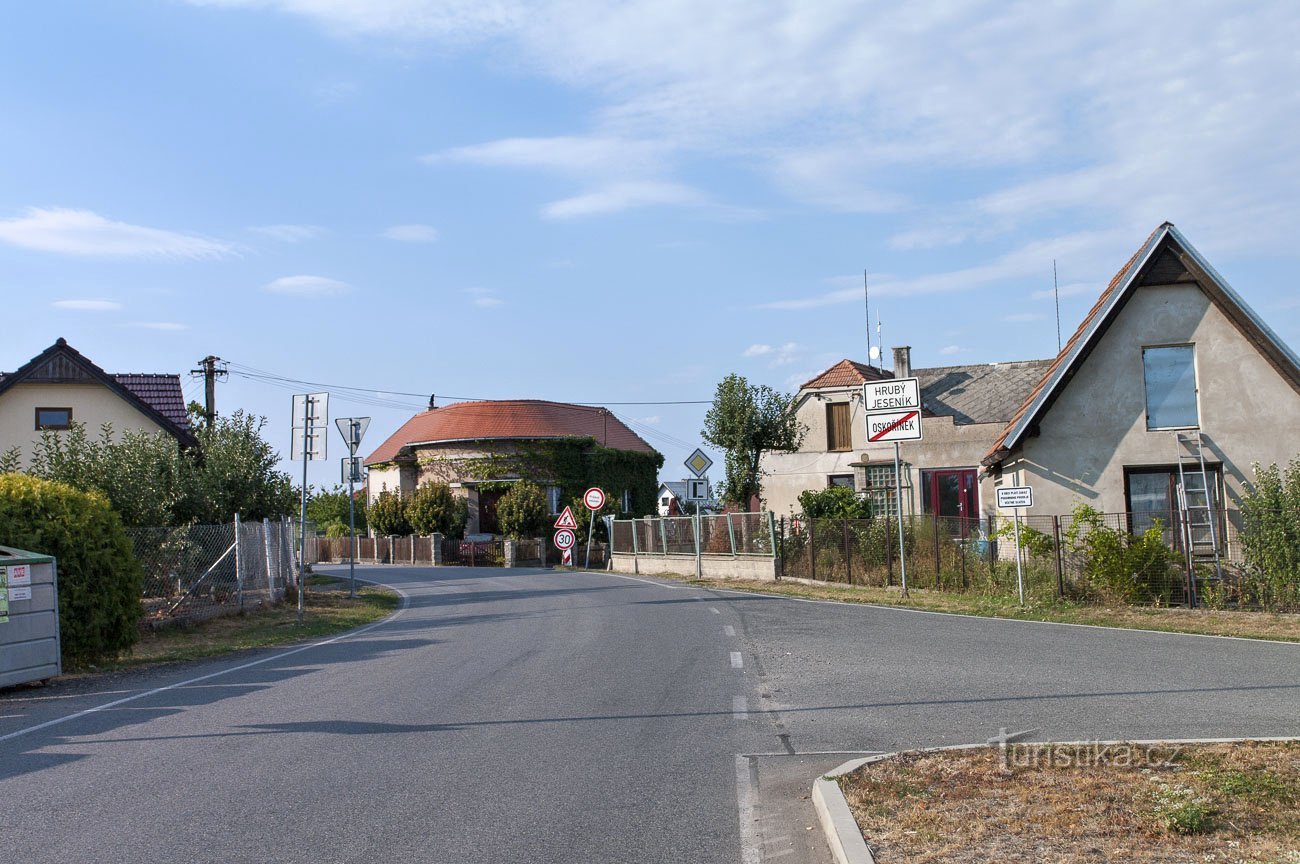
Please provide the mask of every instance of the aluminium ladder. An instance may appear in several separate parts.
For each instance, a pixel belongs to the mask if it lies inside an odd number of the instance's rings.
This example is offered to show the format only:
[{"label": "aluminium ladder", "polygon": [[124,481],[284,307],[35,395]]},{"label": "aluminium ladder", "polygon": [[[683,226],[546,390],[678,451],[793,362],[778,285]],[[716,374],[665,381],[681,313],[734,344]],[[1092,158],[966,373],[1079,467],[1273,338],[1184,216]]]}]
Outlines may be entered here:
[{"label": "aluminium ladder", "polygon": [[1181,533],[1188,567],[1191,605],[1195,605],[1195,576],[1197,565],[1212,565],[1215,578],[1219,580],[1223,577],[1216,506],[1217,489],[1205,464],[1203,439],[1199,431],[1175,432],[1178,474],[1177,502],[1182,523]]}]

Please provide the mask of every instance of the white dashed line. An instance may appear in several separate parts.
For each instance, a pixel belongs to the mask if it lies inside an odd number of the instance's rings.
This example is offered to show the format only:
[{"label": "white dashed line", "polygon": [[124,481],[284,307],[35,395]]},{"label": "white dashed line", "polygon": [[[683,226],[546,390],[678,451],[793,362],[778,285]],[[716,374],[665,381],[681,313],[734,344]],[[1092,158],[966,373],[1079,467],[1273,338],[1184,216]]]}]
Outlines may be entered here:
[{"label": "white dashed line", "polygon": [[748,719],[748,709],[746,696],[741,695],[733,696],[733,719],[740,720]]},{"label": "white dashed line", "polygon": [[740,652],[732,651],[734,652],[730,652],[730,661],[732,669],[738,669],[743,668],[743,659]]},{"label": "white dashed line", "polygon": [[725,635],[729,637],[735,637],[735,632],[733,625],[724,625],[724,631]]}]

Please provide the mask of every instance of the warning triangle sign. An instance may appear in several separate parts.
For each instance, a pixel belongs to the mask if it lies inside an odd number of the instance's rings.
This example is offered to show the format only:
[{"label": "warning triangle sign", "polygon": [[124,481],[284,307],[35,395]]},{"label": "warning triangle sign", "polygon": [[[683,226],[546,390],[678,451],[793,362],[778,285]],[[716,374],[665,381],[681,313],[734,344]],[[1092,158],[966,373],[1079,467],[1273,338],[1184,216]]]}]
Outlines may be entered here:
[{"label": "warning triangle sign", "polygon": [[578,527],[573,513],[570,507],[566,506],[554,526],[556,529],[564,528],[575,529]]}]

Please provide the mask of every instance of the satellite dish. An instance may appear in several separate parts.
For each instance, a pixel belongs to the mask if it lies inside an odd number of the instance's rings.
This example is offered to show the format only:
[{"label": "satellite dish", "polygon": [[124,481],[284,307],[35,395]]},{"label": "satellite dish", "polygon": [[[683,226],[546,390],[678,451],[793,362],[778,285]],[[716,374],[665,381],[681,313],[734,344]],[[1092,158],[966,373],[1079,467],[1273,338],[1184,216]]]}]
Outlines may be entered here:
[{"label": "satellite dish", "polygon": [[872,345],[869,350],[869,358],[873,360],[879,359],[880,355],[880,351],[879,347]]}]

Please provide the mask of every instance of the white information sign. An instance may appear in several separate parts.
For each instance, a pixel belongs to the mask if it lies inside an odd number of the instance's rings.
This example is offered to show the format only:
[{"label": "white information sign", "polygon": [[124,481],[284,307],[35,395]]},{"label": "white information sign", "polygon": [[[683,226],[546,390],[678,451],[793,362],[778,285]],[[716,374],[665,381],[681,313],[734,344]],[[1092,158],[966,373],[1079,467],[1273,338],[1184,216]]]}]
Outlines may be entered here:
[{"label": "white information sign", "polygon": [[863,403],[867,426],[867,438],[869,443],[880,443],[922,440],[923,436],[922,428],[920,388],[918,378],[902,378],[868,382],[863,385]]},{"label": "white information sign", "polygon": [[[12,565],[7,568],[7,580],[8,584],[11,589],[17,586],[26,586],[31,584],[31,578],[30,565]],[[11,591],[11,599],[13,594]]]},{"label": "white information sign", "polygon": [[688,491],[687,500],[694,502],[701,502],[708,499],[708,483],[707,479],[692,479],[687,481],[688,485]]},{"label": "white information sign", "polygon": [[1013,509],[1030,508],[1034,506],[1033,491],[1032,487],[1024,486],[1020,487],[1005,487],[996,489],[996,504],[1001,509]]},{"label": "white information sign", "polygon": [[10,601],[30,600],[32,596],[32,587],[22,587],[20,588],[9,588],[8,595]]}]

